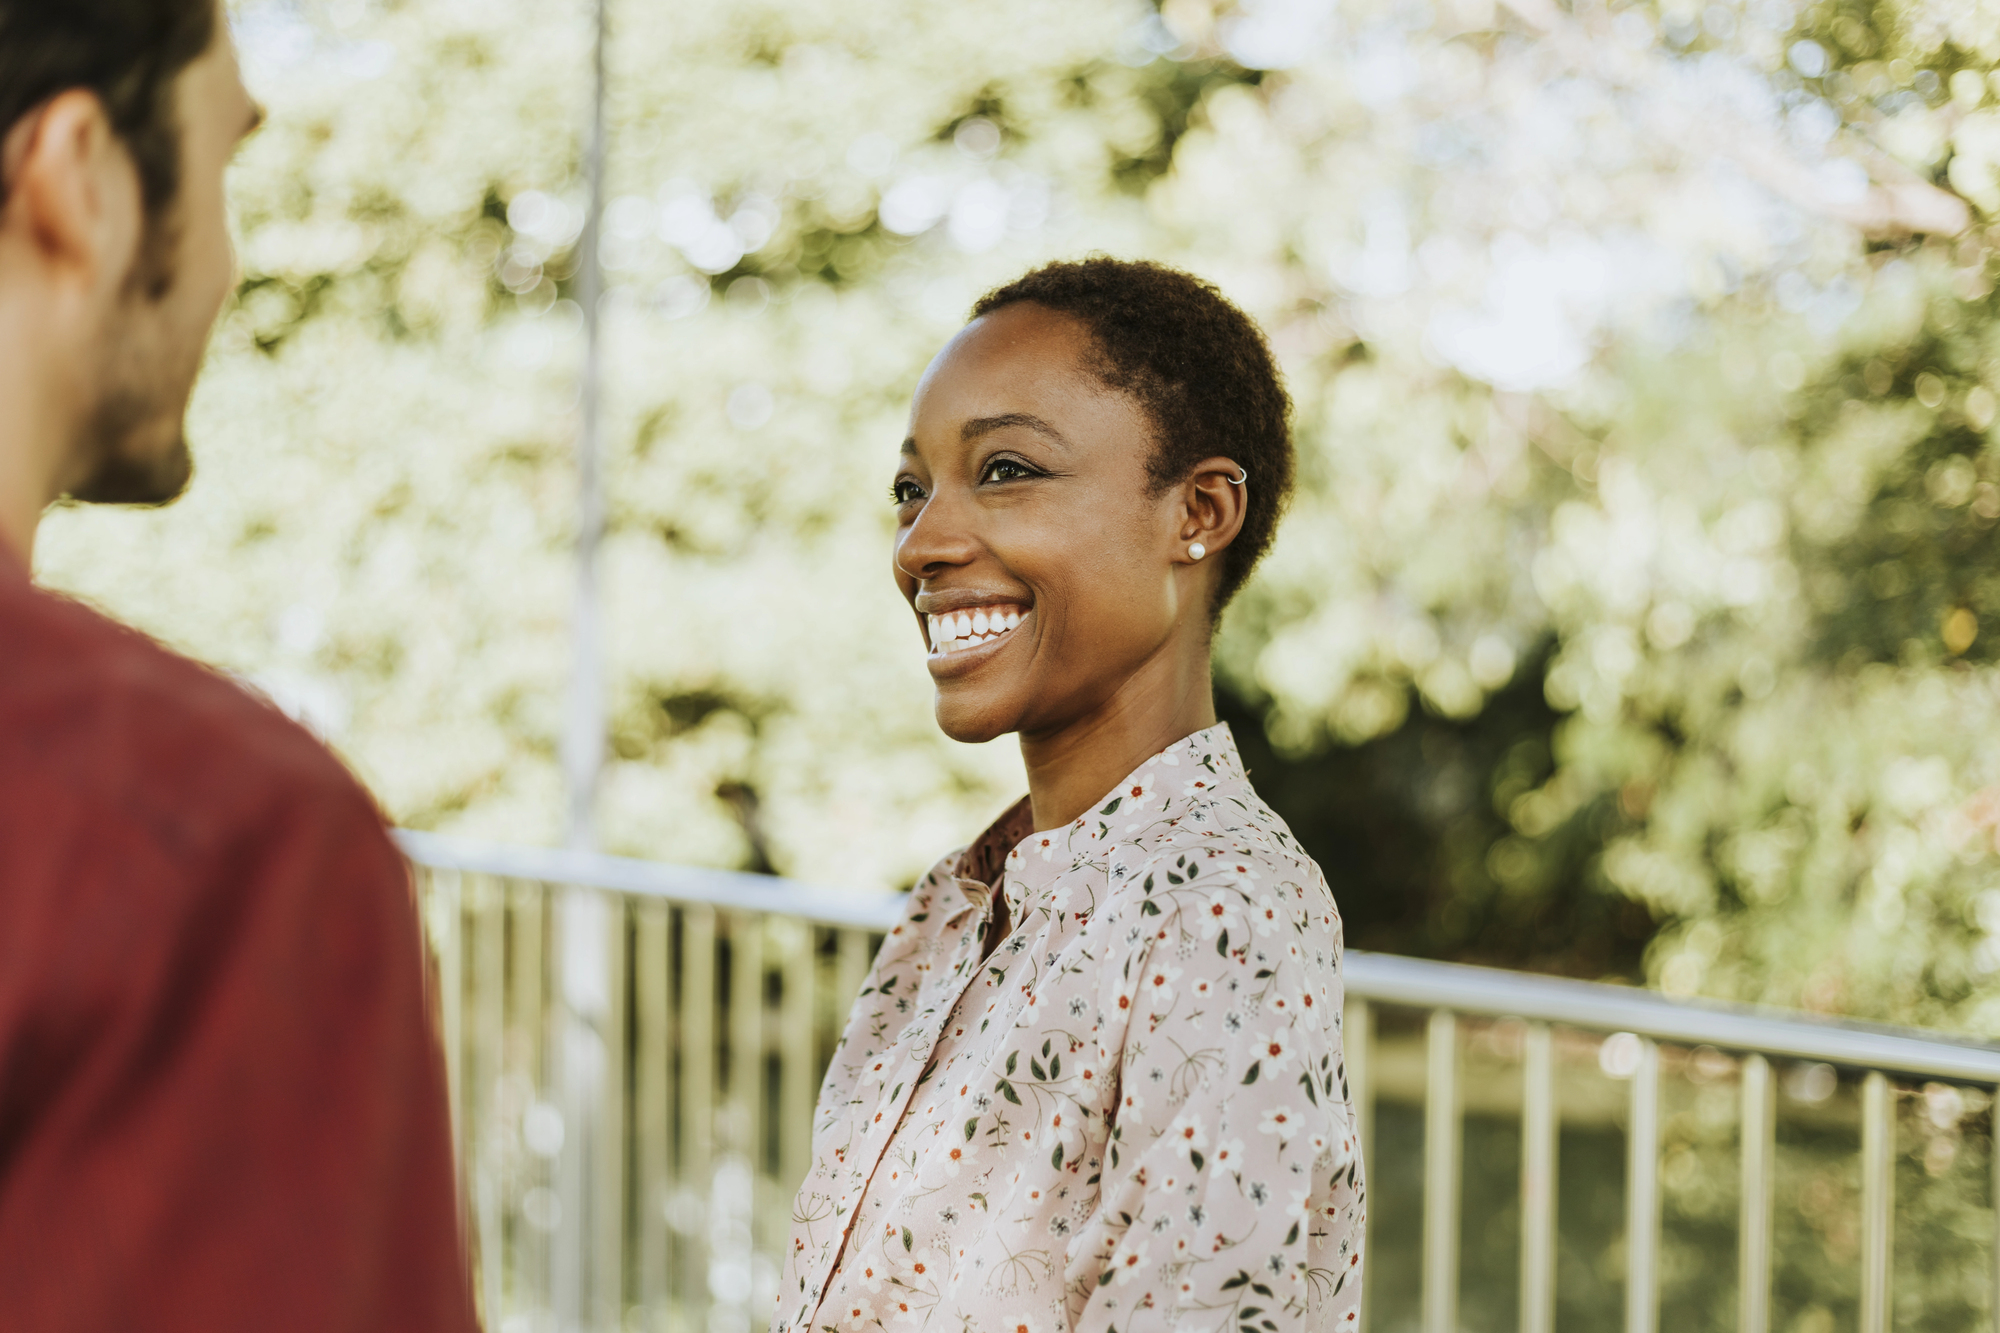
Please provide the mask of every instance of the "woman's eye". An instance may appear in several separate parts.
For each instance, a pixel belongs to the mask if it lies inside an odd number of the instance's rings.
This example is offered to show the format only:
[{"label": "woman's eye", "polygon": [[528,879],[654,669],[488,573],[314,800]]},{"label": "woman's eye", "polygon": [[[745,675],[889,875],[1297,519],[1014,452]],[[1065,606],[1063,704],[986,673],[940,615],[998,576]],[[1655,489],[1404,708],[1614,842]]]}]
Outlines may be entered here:
[{"label": "woman's eye", "polygon": [[1006,481],[1029,478],[1037,474],[1026,465],[1015,460],[1002,458],[991,461],[985,468],[985,479],[991,481]]},{"label": "woman's eye", "polygon": [[912,479],[905,478],[892,483],[891,492],[892,502],[900,506],[923,498],[923,492],[920,485]]}]

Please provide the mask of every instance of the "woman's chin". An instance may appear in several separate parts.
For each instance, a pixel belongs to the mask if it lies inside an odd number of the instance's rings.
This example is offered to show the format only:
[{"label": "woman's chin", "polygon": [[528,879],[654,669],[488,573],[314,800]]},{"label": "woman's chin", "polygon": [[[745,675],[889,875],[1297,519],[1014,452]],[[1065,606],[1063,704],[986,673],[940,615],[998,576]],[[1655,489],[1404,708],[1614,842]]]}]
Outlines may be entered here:
[{"label": "woman's chin", "polygon": [[934,712],[939,728],[952,740],[968,744],[982,744],[1019,729],[1016,710],[1008,708],[999,700],[978,692],[981,697],[971,697],[975,692],[962,689],[939,688],[935,699]]}]

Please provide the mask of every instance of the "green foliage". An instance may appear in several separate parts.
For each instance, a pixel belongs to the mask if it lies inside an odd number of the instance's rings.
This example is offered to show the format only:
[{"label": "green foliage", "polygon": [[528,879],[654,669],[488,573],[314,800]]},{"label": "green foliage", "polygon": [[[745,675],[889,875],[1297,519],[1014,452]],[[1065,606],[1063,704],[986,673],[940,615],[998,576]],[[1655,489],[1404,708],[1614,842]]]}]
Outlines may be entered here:
[{"label": "green foliage", "polygon": [[[887,578],[884,482],[914,377],[980,291],[1044,257],[1099,250],[1162,257],[1210,275],[1269,328],[1297,401],[1302,489],[1274,554],[1225,622],[1217,650],[1224,699],[1262,784],[1329,870],[1358,944],[1652,980],[1668,989],[2000,1031],[2000,884],[1994,875],[2000,646],[2000,459],[1993,447],[2000,365],[1990,215],[2000,211],[1999,27],[1985,8],[1937,4],[1554,7],[1368,0],[1327,8],[1249,3],[820,6],[772,0],[687,7],[613,3],[604,324],[610,520],[604,563],[615,710],[600,815],[612,851],[774,869],[821,881],[903,883],[1001,807],[1020,778],[1010,747],[959,748],[934,735],[916,632]],[[519,841],[558,837],[581,315],[575,304],[591,33],[583,4],[255,0],[237,11],[251,74],[273,115],[236,174],[245,274],[194,408],[202,477],[191,499],[159,515],[65,512],[47,527],[40,573],[261,684],[327,730],[403,822]]]}]

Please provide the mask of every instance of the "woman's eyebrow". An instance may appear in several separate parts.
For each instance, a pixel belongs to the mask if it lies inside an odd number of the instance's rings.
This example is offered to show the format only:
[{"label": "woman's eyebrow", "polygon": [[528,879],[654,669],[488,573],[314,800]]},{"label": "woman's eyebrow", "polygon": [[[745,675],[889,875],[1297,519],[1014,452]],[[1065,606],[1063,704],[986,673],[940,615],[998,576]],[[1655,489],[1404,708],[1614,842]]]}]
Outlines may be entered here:
[{"label": "woman's eyebrow", "polygon": [[962,441],[969,442],[997,430],[1013,427],[1023,427],[1042,435],[1059,446],[1067,448],[1070,444],[1061,433],[1041,418],[1025,413],[1010,413],[996,416],[970,419],[963,424],[960,432]]}]

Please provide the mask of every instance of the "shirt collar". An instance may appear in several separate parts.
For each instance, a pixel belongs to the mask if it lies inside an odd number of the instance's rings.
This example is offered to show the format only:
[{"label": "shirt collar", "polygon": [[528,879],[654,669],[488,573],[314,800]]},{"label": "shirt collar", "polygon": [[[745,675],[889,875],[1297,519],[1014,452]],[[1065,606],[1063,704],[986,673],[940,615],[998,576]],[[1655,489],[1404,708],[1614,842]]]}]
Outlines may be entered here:
[{"label": "shirt collar", "polygon": [[[1223,790],[1247,779],[1228,723],[1220,723],[1182,738],[1146,760],[1089,807],[1072,826],[1033,832],[1030,799],[1023,797],[979,836],[959,858],[957,878],[989,887],[1003,881],[1011,913],[1018,922],[1021,905],[1077,866],[1070,845],[1073,834],[1108,825],[1111,841],[1142,812],[1148,824],[1174,820],[1211,805]],[[1002,861],[998,851],[1012,843]]]}]

